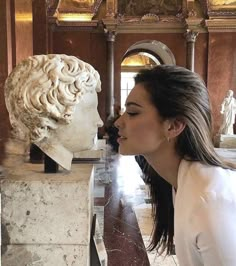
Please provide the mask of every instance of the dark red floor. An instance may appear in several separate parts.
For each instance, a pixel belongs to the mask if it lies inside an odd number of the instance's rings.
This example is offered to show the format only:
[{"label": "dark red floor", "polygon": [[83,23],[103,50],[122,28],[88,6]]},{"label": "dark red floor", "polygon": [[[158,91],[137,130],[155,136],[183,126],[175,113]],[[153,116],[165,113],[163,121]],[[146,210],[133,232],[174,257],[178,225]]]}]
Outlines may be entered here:
[{"label": "dark red floor", "polygon": [[[112,182],[105,187],[104,230],[104,241],[108,256],[108,266],[146,266],[150,265],[137,221],[135,214],[132,207],[132,201],[135,191],[135,184],[139,184],[139,180],[133,180],[141,177],[134,175],[132,177],[132,169],[122,172],[124,173],[119,172],[119,167],[113,167],[111,173]],[[112,163],[115,164],[119,164],[118,155]],[[135,197],[135,201],[137,201],[139,197]]]}]

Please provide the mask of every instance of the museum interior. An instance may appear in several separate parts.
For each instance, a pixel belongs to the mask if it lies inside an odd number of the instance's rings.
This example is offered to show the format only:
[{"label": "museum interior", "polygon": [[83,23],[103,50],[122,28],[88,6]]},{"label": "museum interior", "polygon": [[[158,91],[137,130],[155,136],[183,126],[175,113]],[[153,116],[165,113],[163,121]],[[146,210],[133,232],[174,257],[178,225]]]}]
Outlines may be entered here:
[{"label": "museum interior", "polygon": [[[218,133],[221,125],[221,104],[229,89],[236,93],[236,1],[232,0],[62,0],[0,0],[0,115],[0,139],[4,140],[6,128],[10,128],[9,116],[5,104],[4,87],[5,81],[10,73],[18,63],[32,55],[55,54],[72,55],[92,65],[99,73],[101,80],[101,91],[98,95],[98,111],[105,125],[97,130],[97,139],[100,153],[95,153],[94,157],[83,155],[81,162],[74,161],[75,168],[92,162],[94,169],[93,207],[88,211],[96,215],[100,230],[101,238],[93,249],[86,241],[76,244],[76,240],[61,239],[57,236],[57,229],[53,230],[54,234],[50,239],[39,237],[41,231],[35,230],[35,236],[23,237],[33,231],[33,225],[28,232],[18,233],[7,227],[8,223],[3,222],[6,226],[7,237],[2,235],[2,265],[54,265],[103,265],[114,266],[179,265],[175,255],[167,257],[159,256],[154,252],[148,252],[146,249],[152,228],[151,205],[149,201],[148,189],[142,177],[142,172],[132,157],[124,158],[118,155],[115,131],[111,122],[124,112],[126,98],[134,84],[133,77],[141,69],[161,64],[172,64],[185,67],[199,74],[206,83],[209,92],[213,117],[213,136],[216,147],[229,148],[236,148],[236,144],[219,139]],[[6,207],[10,208],[9,198],[2,197],[3,213]],[[90,235],[92,217],[88,221],[79,223],[89,224],[88,230]],[[49,223],[43,224],[41,217],[38,227],[47,227]],[[15,208],[21,208],[24,203],[16,207],[20,199],[15,198]],[[59,219],[56,215],[53,219],[55,228]],[[30,195],[26,193],[25,201],[30,201]],[[64,258],[57,247],[62,246]],[[40,151],[35,151],[36,157],[40,155]],[[21,182],[28,184],[30,178]],[[4,183],[9,191],[11,185]],[[40,159],[35,165],[40,168]],[[86,252],[79,246],[86,246]],[[13,216],[19,221],[21,216]],[[39,219],[36,211],[35,220]],[[72,202],[77,197],[71,197]],[[65,209],[71,206],[65,204]],[[73,245],[73,251],[68,249]],[[44,189],[38,184],[40,190]]]}]

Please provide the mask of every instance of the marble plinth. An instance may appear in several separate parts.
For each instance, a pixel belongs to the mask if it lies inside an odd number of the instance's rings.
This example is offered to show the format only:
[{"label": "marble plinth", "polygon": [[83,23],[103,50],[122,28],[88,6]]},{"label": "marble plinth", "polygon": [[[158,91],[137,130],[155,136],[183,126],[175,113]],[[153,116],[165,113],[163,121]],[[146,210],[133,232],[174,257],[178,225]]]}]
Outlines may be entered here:
[{"label": "marble plinth", "polygon": [[236,163],[236,149],[232,149],[220,148],[215,148],[216,152],[225,159],[225,160],[230,161],[234,163]]},{"label": "marble plinth", "polygon": [[[76,265],[88,265],[87,247],[80,245],[48,245],[24,244],[22,245],[13,245],[3,246],[3,254],[1,264],[3,266],[29,266],[33,265],[42,266],[64,266],[71,265],[69,266]],[[5,247],[8,250],[4,251]]]},{"label": "marble plinth", "polygon": [[107,141],[103,139],[99,139],[91,150],[88,150],[77,152],[74,153],[74,160],[88,160],[86,159],[93,160],[99,160],[105,157],[106,142]]},{"label": "marble plinth", "polygon": [[226,135],[220,134],[222,135],[217,135],[215,139],[216,141],[216,146],[220,148],[226,148],[228,149],[233,148],[231,149],[236,148],[236,135]]},{"label": "marble plinth", "polygon": [[89,265],[90,254],[89,253],[90,247],[91,225],[93,213],[93,164],[87,164],[73,165],[71,172],[62,171],[55,174],[47,174],[43,173],[43,165],[28,164],[26,162],[21,168],[10,171],[5,179],[1,179],[2,223],[2,266],[37,265],[44,266]]}]

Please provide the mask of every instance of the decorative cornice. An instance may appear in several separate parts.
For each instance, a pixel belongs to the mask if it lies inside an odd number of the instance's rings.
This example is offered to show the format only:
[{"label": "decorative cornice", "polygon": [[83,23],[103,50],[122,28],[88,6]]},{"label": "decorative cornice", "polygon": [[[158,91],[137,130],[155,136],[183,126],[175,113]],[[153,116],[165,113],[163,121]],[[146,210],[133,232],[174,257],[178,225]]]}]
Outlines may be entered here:
[{"label": "decorative cornice", "polygon": [[59,21],[57,20],[56,22],[57,26],[64,26],[73,27],[90,28],[97,28],[99,23],[97,20],[87,21]]},{"label": "decorative cornice", "polygon": [[66,27],[67,32],[68,31],[92,31],[99,31],[97,32],[103,31],[103,26],[101,26],[102,22],[97,20],[87,21],[81,22],[83,21],[58,21],[57,18],[53,17],[49,17],[48,21],[49,25],[51,31],[64,31]]},{"label": "decorative cornice", "polygon": [[124,20],[119,18],[115,19],[103,19],[103,23],[105,27],[109,30],[114,30],[119,33],[143,33],[141,32],[150,33],[182,33],[186,30],[184,22],[182,20],[175,17],[163,17],[159,16],[154,18],[146,19],[142,17],[134,17],[129,19],[127,18]]},{"label": "decorative cornice", "polygon": [[53,31],[65,31],[66,28],[66,31],[94,31],[99,32],[103,31],[103,27],[101,30],[100,26],[100,22],[96,20],[96,21],[94,20],[90,22],[73,22],[55,21],[50,21],[49,26],[50,24],[50,29]]},{"label": "decorative cornice", "polygon": [[209,32],[223,32],[221,31],[228,32],[236,32],[236,18],[232,19],[214,18],[216,19],[211,19],[205,20],[205,23],[207,27]]},{"label": "decorative cornice", "polygon": [[119,24],[126,23],[140,23],[148,21],[151,23],[157,23],[162,22],[166,23],[177,22],[182,22],[185,17],[181,14],[183,13],[178,13],[178,14],[174,16],[172,15],[157,15],[152,13],[148,13],[141,16],[125,16],[120,14],[117,16],[117,20]]},{"label": "decorative cornice", "polygon": [[236,10],[209,10],[208,13],[208,17],[211,18],[226,18],[230,19],[232,18],[236,18]]},{"label": "decorative cornice", "polygon": [[155,23],[160,21],[160,17],[158,15],[150,13],[148,13],[141,17],[141,22],[151,23]]}]

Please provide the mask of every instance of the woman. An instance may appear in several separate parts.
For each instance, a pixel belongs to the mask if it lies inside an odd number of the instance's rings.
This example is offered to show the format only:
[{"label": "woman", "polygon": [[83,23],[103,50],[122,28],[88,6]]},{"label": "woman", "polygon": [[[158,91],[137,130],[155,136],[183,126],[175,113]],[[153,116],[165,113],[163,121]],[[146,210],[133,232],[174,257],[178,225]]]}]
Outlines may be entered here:
[{"label": "woman", "polygon": [[[212,133],[211,112],[208,93],[204,83],[198,75],[182,67],[161,65],[149,70],[143,70],[135,78],[135,86],[129,95],[126,102],[126,112],[115,122],[119,136],[118,140],[120,153],[124,155],[142,155],[156,172],[168,182],[173,189],[174,217],[168,212],[168,221],[163,225],[163,219],[157,216],[159,206],[158,197],[154,197],[154,204],[157,209],[151,246],[166,249],[170,255],[173,247],[173,219],[174,221],[174,238],[176,253],[181,266],[198,266],[202,265],[213,266],[221,265],[228,266],[236,265],[236,173],[230,163],[226,163],[216,154],[212,141]],[[156,186],[156,182],[152,182],[150,186]],[[169,194],[169,187],[164,187]],[[169,201],[173,200],[168,196]]]}]

